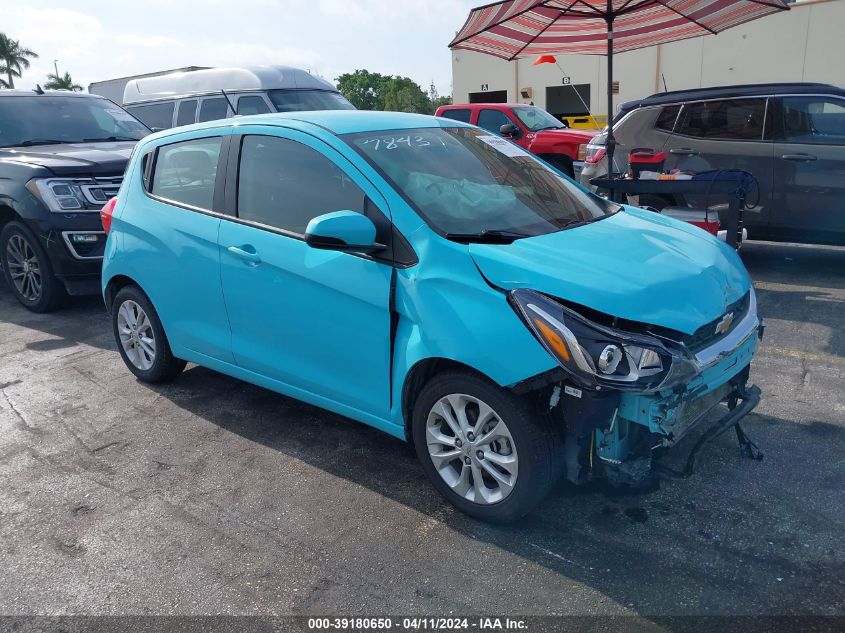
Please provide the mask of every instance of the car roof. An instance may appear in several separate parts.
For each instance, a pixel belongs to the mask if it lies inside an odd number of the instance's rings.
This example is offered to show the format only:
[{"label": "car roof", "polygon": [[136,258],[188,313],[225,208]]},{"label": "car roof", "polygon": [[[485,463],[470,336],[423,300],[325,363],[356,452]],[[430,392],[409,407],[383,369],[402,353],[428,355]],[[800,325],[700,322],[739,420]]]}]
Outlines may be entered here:
[{"label": "car roof", "polygon": [[105,99],[105,97],[88,93],[84,93],[65,90],[45,90],[39,93],[33,90],[19,89],[2,89],[0,92],[0,98],[7,97],[25,97],[56,96],[76,98],[84,98]]},{"label": "car roof", "polygon": [[643,99],[626,102],[620,105],[620,111],[625,112],[641,107],[715,98],[759,96],[777,94],[825,93],[845,96],[845,89],[830,84],[802,82],[793,83],[772,83],[737,85],[681,90],[654,94]]},{"label": "car roof", "polygon": [[312,75],[305,70],[288,66],[272,65],[239,67],[215,68],[171,73],[134,79],[125,85],[123,101],[126,105],[164,99],[172,99],[195,95],[210,94],[223,90],[232,91],[286,89],[304,90],[302,89],[336,91],[336,87],[328,81]]},{"label": "car roof", "polygon": [[499,109],[507,109],[519,107],[536,107],[529,104],[496,103],[495,103],[470,103],[465,104],[452,104],[440,106],[441,110],[460,109],[486,108]]},{"label": "car roof", "polygon": [[316,128],[333,135],[339,135],[362,132],[375,132],[424,128],[451,127],[474,127],[461,122],[427,115],[409,113],[372,111],[344,110],[334,111],[302,111],[286,113],[273,113],[244,116],[206,122],[165,130],[145,138],[154,141],[176,135],[184,132],[228,128],[234,128],[252,125],[282,126],[302,129],[310,127],[312,131]]}]

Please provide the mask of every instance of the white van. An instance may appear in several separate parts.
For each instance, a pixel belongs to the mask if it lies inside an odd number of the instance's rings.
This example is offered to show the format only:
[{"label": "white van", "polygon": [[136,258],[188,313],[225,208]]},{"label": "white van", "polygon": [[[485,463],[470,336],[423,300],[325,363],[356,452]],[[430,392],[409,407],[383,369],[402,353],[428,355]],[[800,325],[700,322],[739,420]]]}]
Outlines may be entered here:
[{"label": "white van", "polygon": [[354,110],[354,106],[339,93],[334,85],[301,69],[283,66],[270,65],[238,68],[214,68],[135,79],[128,82],[124,88],[123,107],[152,129],[157,130],[240,115],[313,110]]}]

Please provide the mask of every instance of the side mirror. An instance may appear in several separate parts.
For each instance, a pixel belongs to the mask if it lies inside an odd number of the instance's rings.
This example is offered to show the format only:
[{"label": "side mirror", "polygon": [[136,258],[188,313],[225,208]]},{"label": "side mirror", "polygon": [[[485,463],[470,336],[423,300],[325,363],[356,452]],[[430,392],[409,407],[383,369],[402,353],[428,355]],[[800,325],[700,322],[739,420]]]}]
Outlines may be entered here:
[{"label": "side mirror", "polygon": [[307,226],[305,234],[305,242],[314,249],[331,250],[345,252],[359,252],[368,253],[378,250],[383,247],[376,242],[376,227],[370,219],[360,213],[347,210],[328,213],[313,218]]},{"label": "side mirror", "polygon": [[518,138],[519,134],[519,128],[512,123],[508,123],[501,126],[500,131],[501,136],[508,138]]}]

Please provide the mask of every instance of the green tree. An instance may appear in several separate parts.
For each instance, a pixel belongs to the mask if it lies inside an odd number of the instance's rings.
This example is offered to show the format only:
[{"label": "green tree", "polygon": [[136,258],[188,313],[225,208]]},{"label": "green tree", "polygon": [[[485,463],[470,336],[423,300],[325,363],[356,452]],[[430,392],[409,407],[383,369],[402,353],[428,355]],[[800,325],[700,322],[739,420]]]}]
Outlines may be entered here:
[{"label": "green tree", "polygon": [[383,109],[393,111],[432,114],[433,110],[430,99],[418,84],[409,78],[396,76],[388,78],[383,87]]},{"label": "green tree", "polygon": [[30,67],[30,58],[36,58],[39,56],[35,52],[22,46],[18,41],[10,38],[5,33],[0,33],[0,73],[5,74],[7,78],[3,83],[7,88],[14,88],[14,77],[21,77],[23,70]]},{"label": "green tree", "polygon": [[[346,73],[336,79],[338,90],[357,108],[363,110],[384,110],[432,114],[443,98],[437,96],[438,104],[415,82],[407,77],[384,75],[364,70],[357,70],[352,73]],[[436,87],[434,93],[436,97]]]},{"label": "green tree", "polygon": [[390,78],[377,73],[372,73],[366,70],[357,70],[352,73],[345,73],[336,79],[338,90],[357,108],[363,110],[383,110],[383,84]]},{"label": "green tree", "polygon": [[81,91],[83,90],[82,86],[74,83],[68,71],[66,72],[61,76],[54,74],[48,74],[48,80],[44,85],[44,89],[55,90],[61,90],[59,89],[74,91]]}]

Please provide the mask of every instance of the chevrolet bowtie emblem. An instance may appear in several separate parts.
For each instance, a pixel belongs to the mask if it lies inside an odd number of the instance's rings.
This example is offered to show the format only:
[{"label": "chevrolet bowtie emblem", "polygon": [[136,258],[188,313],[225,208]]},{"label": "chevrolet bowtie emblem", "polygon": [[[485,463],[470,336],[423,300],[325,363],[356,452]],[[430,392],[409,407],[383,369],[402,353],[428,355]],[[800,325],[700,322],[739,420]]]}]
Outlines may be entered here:
[{"label": "chevrolet bowtie emblem", "polygon": [[716,326],[715,331],[717,335],[721,334],[725,334],[730,328],[734,318],[733,312],[729,312],[723,316]]}]

